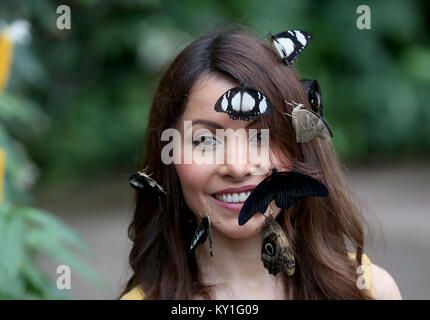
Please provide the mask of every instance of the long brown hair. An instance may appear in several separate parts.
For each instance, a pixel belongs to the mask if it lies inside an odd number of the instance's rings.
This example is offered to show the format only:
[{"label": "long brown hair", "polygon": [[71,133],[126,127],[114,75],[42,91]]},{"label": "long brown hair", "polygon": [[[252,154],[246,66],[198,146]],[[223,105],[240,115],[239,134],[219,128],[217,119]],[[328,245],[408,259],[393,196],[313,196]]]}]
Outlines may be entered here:
[{"label": "long brown hair", "polygon": [[[161,135],[164,129],[175,127],[185,108],[188,95],[194,83],[202,74],[216,74],[244,86],[256,88],[268,97],[276,109],[275,115],[262,117],[263,126],[269,128],[272,151],[282,159],[288,158],[290,169],[308,174],[322,181],[329,188],[329,198],[307,198],[299,201],[283,215],[280,222],[293,245],[297,264],[295,275],[287,279],[285,284],[293,299],[370,299],[366,291],[358,289],[356,269],[360,263],[363,250],[365,221],[353,199],[331,144],[314,138],[311,142],[297,144],[290,118],[278,115],[291,110],[283,100],[301,102],[309,107],[306,97],[296,73],[292,67],[287,67],[268,44],[243,27],[234,26],[200,38],[189,45],[175,58],[160,81],[152,105],[144,145],[144,154],[139,169],[146,168],[168,193],[166,200],[158,203],[145,203],[141,194],[136,193],[134,215],[128,231],[133,244],[129,259],[130,266],[134,272],[124,289],[122,295],[138,285],[145,292],[145,299],[190,299],[200,294],[210,298],[210,289],[203,286],[199,280],[199,272],[194,256],[187,254],[187,248],[196,223],[194,215],[183,201],[182,189],[173,164],[165,165],[161,160]],[[356,252],[356,261],[348,258],[348,252]]]}]

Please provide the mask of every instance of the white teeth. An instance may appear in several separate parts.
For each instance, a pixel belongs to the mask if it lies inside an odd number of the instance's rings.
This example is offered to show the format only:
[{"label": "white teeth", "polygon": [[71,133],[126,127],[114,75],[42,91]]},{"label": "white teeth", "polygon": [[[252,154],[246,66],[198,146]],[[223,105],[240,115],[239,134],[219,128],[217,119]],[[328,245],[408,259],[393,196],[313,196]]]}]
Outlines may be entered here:
[{"label": "white teeth", "polygon": [[239,202],[239,195],[235,193],[232,195],[232,198],[233,202]]},{"label": "white teeth", "polygon": [[249,195],[250,195],[251,191],[247,191],[249,192],[236,193],[226,194],[219,194],[215,195],[216,198],[221,201],[229,203],[234,203],[245,202]]}]

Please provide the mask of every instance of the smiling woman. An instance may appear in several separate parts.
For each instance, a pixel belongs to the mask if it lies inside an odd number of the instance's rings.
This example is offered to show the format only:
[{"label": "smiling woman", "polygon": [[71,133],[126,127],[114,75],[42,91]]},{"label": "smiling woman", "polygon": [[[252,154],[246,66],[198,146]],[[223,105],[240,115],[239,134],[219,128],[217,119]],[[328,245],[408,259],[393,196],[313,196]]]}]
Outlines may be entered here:
[{"label": "smiling woman", "polygon": [[[139,169],[146,168],[168,194],[163,201],[151,202],[145,201],[143,193],[137,193],[133,220],[129,228],[129,236],[134,243],[128,260],[134,272],[122,293],[124,299],[372,299],[373,284],[369,259],[363,254],[365,221],[355,205],[331,146],[328,142],[317,139],[301,144],[297,143],[291,119],[283,114],[289,111],[284,101],[295,101],[310,107],[294,68],[285,65],[273,49],[243,28],[236,28],[205,36],[193,42],[178,55],[166,72],[155,94],[145,139],[144,157]],[[330,195],[325,198],[302,198],[293,206],[283,212],[273,204],[269,209],[291,242],[296,262],[296,270],[292,277],[281,271],[276,277],[268,273],[260,259],[262,230],[266,220],[263,214],[254,215],[245,225],[238,225],[239,213],[251,191],[270,174],[271,167],[286,171],[297,171],[312,176],[326,185]],[[270,100],[274,110],[272,114],[259,115],[251,122],[230,117],[228,113],[215,111],[214,106],[226,91],[238,86],[255,88]],[[192,139],[182,145],[180,163],[165,164],[162,160],[162,149],[168,142],[161,139],[164,129],[177,129],[183,136],[191,133]],[[189,248],[198,223],[203,215],[210,217],[213,243],[213,257],[209,254],[208,241],[190,253]],[[197,158],[188,163],[183,159],[198,148],[201,155],[221,148],[224,162],[198,163]],[[225,139],[216,133],[218,128],[228,131],[227,136],[238,134],[242,139]],[[270,132],[270,145],[261,143],[263,128]],[[246,156],[248,146],[259,154],[258,158]],[[359,268],[364,272],[364,285],[361,286]]]}]

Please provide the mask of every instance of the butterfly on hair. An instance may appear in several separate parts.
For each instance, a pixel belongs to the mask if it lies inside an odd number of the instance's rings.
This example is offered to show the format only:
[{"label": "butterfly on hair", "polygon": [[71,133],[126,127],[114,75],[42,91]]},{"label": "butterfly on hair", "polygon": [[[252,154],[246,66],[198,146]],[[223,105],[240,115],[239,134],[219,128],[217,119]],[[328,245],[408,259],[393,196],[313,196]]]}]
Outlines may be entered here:
[{"label": "butterfly on hair", "polygon": [[268,115],[274,113],[274,107],[267,97],[259,91],[255,89],[247,87],[235,87],[225,92],[217,101],[214,107],[215,111],[227,113],[232,120],[238,120],[236,119],[247,121],[254,119],[258,115]]},{"label": "butterfly on hair", "polygon": [[279,55],[286,64],[287,66],[291,66],[295,62],[297,58],[299,53],[313,40],[313,35],[307,31],[299,30],[289,30],[273,35],[269,34],[270,40],[273,46]]},{"label": "butterfly on hair", "polygon": [[146,170],[141,170],[135,174],[131,175],[129,179],[129,183],[134,189],[143,194],[148,201],[159,199],[164,195],[168,195],[167,194],[162,186],[161,186],[144,171]]},{"label": "butterfly on hair", "polygon": [[308,98],[311,107],[313,111],[317,113],[322,117],[323,117],[323,108],[322,95],[320,87],[318,82],[317,79],[310,80],[308,79],[304,79],[300,80],[303,88]]},{"label": "butterfly on hair", "polygon": [[265,213],[271,201],[275,200],[275,205],[282,209],[289,209],[298,199],[306,197],[327,197],[329,193],[325,185],[321,182],[308,175],[302,173],[291,171],[279,171],[274,167],[271,171],[271,175],[267,177],[254,188],[243,205],[239,215],[238,221],[239,225],[244,225],[255,213],[259,212],[263,214]]},{"label": "butterfly on hair", "polygon": [[333,136],[332,130],[324,118],[317,113],[313,111],[306,108],[303,104],[294,102],[290,103],[287,101],[284,102],[294,107],[291,114],[285,112],[284,114],[290,116],[292,119],[292,124],[296,134],[296,139],[297,143],[302,143],[307,142],[315,138],[320,138],[324,140],[330,140]]},{"label": "butterfly on hair", "polygon": [[209,216],[200,214],[202,217],[199,223],[198,224],[194,234],[192,238],[189,250],[190,253],[193,253],[197,246],[205,242],[208,237],[209,239],[209,245],[210,255],[213,256],[212,249],[212,242],[211,225],[211,221]]},{"label": "butterfly on hair", "polygon": [[289,240],[281,226],[273,217],[273,212],[266,217],[262,231],[261,260],[265,268],[268,270],[269,274],[276,275],[283,270],[286,271],[288,276],[294,275],[295,269],[295,260],[293,250]]}]

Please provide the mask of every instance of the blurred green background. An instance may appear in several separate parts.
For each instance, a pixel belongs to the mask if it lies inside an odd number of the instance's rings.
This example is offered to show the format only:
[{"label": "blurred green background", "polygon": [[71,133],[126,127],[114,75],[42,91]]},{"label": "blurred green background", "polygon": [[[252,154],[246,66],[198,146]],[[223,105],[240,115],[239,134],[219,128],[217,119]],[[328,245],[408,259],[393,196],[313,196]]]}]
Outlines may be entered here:
[{"label": "blurred green background", "polygon": [[[121,167],[131,167],[135,165],[154,89],[160,76],[167,65],[188,43],[197,37],[227,24],[236,23],[248,26],[264,38],[270,32],[275,33],[290,28],[299,28],[313,32],[315,39],[294,65],[302,78],[318,78],[322,88],[326,116],[334,131],[333,143],[344,160],[359,162],[381,159],[389,160],[428,156],[430,148],[430,46],[430,6],[428,1],[370,1],[372,30],[358,30],[356,25],[358,1],[212,1],[191,1],[125,0],[111,1],[81,0],[69,1],[2,1],[0,19],[10,21],[23,17],[31,22],[32,41],[29,46],[17,48],[10,81],[7,92],[18,108],[28,109],[31,125],[13,126],[13,134],[18,135],[41,172],[40,181],[58,184]],[[56,25],[56,7],[61,3],[71,7],[72,30],[57,30]]]},{"label": "blurred green background", "polygon": [[[264,39],[269,32],[275,33],[288,29],[303,29],[314,33],[314,40],[300,56],[294,66],[302,78],[317,78],[322,88],[325,117],[333,129],[334,137],[332,141],[343,161],[348,164],[395,163],[406,161],[428,162],[430,151],[430,2],[425,0],[366,1],[371,10],[371,30],[358,30],[356,9],[362,1],[320,0],[265,1],[251,0],[224,1],[102,0],[84,0],[66,1],[30,0],[10,1],[0,0],[0,22],[9,23],[18,19],[25,19],[31,24],[31,42],[26,45],[16,44],[10,78],[5,91],[0,97],[0,137],[8,154],[5,191],[6,199],[15,204],[31,204],[33,189],[48,190],[54,194],[80,185],[89,179],[111,172],[132,172],[136,167],[153,93],[160,77],[168,64],[186,45],[196,38],[229,24],[247,25]],[[56,26],[58,15],[55,10],[63,3],[71,8],[71,30],[59,30]]]}]

